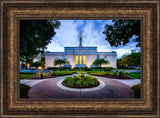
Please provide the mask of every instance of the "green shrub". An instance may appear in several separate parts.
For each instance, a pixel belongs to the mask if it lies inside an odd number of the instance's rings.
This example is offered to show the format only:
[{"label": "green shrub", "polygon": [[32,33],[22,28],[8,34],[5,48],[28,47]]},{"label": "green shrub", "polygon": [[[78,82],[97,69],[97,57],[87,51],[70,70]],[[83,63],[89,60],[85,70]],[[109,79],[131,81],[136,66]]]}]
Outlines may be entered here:
[{"label": "green shrub", "polygon": [[28,98],[28,92],[31,87],[23,84],[20,84],[20,98]]},{"label": "green shrub", "polygon": [[105,73],[107,74],[105,75],[118,75],[118,72],[109,71]]},{"label": "green shrub", "polygon": [[72,87],[73,86],[73,82],[72,81],[68,81],[70,82],[67,82],[67,87]]},{"label": "green shrub", "polygon": [[63,80],[66,82],[69,82],[67,81],[71,80],[72,77],[67,77]]},{"label": "green shrub", "polygon": [[82,76],[84,77],[80,76],[82,77],[74,75],[73,77],[66,77],[62,83],[64,85],[68,87],[77,88],[84,88],[95,87],[99,85],[100,84],[98,80],[96,78],[89,76]]},{"label": "green shrub", "polygon": [[75,74],[79,71],[71,71],[73,75],[74,74]]},{"label": "green shrub", "polygon": [[51,70],[58,70],[60,68],[58,67],[49,67],[46,69]]},{"label": "green shrub", "polygon": [[71,70],[82,71],[80,70],[85,71],[90,71],[91,69],[92,68],[88,68],[87,66],[85,67],[76,67]]},{"label": "green shrub", "polygon": [[55,71],[60,70],[71,70],[71,67],[49,67],[46,69]]},{"label": "green shrub", "polygon": [[110,71],[114,68],[112,67],[102,67],[101,70],[108,71]]},{"label": "green shrub", "polygon": [[77,79],[78,79],[78,76],[74,75],[73,77],[70,78]]},{"label": "green shrub", "polygon": [[135,98],[140,98],[140,91],[141,87],[139,83],[138,85],[133,86],[132,89],[133,90],[135,94]]},{"label": "green shrub", "polygon": [[90,75],[94,75],[101,76],[105,76],[106,74],[106,72],[91,72]]},{"label": "green shrub", "polygon": [[41,78],[41,73],[42,75],[43,73],[43,78],[48,78],[52,76],[53,72],[54,71],[44,72],[42,70],[42,73],[41,72],[35,73],[35,77],[40,78]]},{"label": "green shrub", "polygon": [[87,75],[86,74],[85,72],[77,72],[79,77],[83,77]]},{"label": "green shrub", "polygon": [[94,71],[90,72],[90,75],[102,76],[109,75],[118,75],[118,72],[109,71],[105,72],[99,71]]},{"label": "green shrub", "polygon": [[83,80],[80,79],[76,81],[75,84],[79,86],[80,85],[82,84]]},{"label": "green shrub", "polygon": [[100,70],[102,68],[100,67],[92,67],[92,69]]},{"label": "green shrub", "polygon": [[73,73],[70,71],[56,71],[52,74],[55,76],[59,76],[70,75]]},{"label": "green shrub", "polygon": [[89,88],[89,85],[87,81],[83,81],[82,86],[85,88]]},{"label": "green shrub", "polygon": [[88,81],[89,85],[91,85],[93,88],[96,84],[95,81],[89,81],[89,83]]}]

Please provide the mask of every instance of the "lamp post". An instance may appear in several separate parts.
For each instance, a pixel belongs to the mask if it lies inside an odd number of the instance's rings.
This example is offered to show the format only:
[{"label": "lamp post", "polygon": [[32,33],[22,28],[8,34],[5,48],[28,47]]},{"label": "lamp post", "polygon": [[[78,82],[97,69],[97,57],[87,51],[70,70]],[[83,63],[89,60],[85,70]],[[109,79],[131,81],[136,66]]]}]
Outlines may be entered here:
[{"label": "lamp post", "polygon": [[43,72],[40,73],[40,78],[43,79]]},{"label": "lamp post", "polygon": [[[40,79],[43,79],[43,71],[41,71],[40,74]],[[42,70],[42,67],[40,66],[37,68],[40,70]]]},{"label": "lamp post", "polygon": [[28,62],[27,67],[29,70],[30,68],[30,64]]},{"label": "lamp post", "polygon": [[37,68],[40,70],[43,68],[40,66]]}]

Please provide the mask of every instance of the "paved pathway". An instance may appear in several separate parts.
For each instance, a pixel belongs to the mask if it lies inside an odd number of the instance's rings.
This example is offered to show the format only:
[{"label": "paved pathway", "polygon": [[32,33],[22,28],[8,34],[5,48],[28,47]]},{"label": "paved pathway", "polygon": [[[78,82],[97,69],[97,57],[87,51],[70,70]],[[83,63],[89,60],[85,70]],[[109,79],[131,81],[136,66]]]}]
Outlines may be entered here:
[{"label": "paved pathway", "polygon": [[43,81],[47,80],[49,79],[38,79],[34,80],[28,79],[23,79],[25,80],[20,80],[20,84],[24,84],[29,86],[32,87],[37,84]]},{"label": "paved pathway", "polygon": [[[111,79],[102,77],[94,76],[105,83],[105,86],[102,88],[98,90],[90,91],[70,91],[62,89],[61,88],[57,86],[57,82],[65,78],[67,76],[62,76],[64,77],[59,77],[47,79],[39,80],[26,80],[26,84],[24,80],[19,82],[28,85],[32,87],[29,92],[28,94],[29,98],[132,98],[134,97],[134,93],[130,87],[131,87],[136,84],[139,84],[140,82],[141,81],[137,79],[127,80]],[[32,81],[34,82],[31,82]]]},{"label": "paved pathway", "polygon": [[[141,80],[139,79],[123,79],[125,80],[121,79],[113,79],[111,80],[115,80],[125,84],[131,87],[133,86],[141,83]],[[112,78],[107,78],[110,79]]]}]

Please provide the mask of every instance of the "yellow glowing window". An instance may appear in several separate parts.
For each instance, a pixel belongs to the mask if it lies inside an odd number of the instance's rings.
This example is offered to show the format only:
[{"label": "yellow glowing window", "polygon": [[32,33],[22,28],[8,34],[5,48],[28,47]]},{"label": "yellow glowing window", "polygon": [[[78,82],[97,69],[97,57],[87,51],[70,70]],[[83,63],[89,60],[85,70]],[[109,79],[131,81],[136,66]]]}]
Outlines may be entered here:
[{"label": "yellow glowing window", "polygon": [[80,56],[80,64],[82,64],[82,56]]},{"label": "yellow glowing window", "polygon": [[83,64],[86,64],[86,56],[83,56]]},{"label": "yellow glowing window", "polygon": [[78,64],[78,56],[76,56],[76,64]]}]

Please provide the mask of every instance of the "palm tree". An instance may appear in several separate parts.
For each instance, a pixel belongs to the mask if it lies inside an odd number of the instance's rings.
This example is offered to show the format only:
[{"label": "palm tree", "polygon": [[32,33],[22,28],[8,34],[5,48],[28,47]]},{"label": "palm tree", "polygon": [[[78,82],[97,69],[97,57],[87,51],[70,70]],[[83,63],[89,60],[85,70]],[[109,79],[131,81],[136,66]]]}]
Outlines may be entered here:
[{"label": "palm tree", "polygon": [[63,63],[64,65],[70,63],[65,59],[55,59],[54,61],[54,65],[60,65],[60,68]]},{"label": "palm tree", "polygon": [[101,67],[103,63],[104,64],[106,65],[110,63],[109,61],[104,59],[105,58],[96,58],[98,59],[94,60],[93,65],[97,65]]}]

